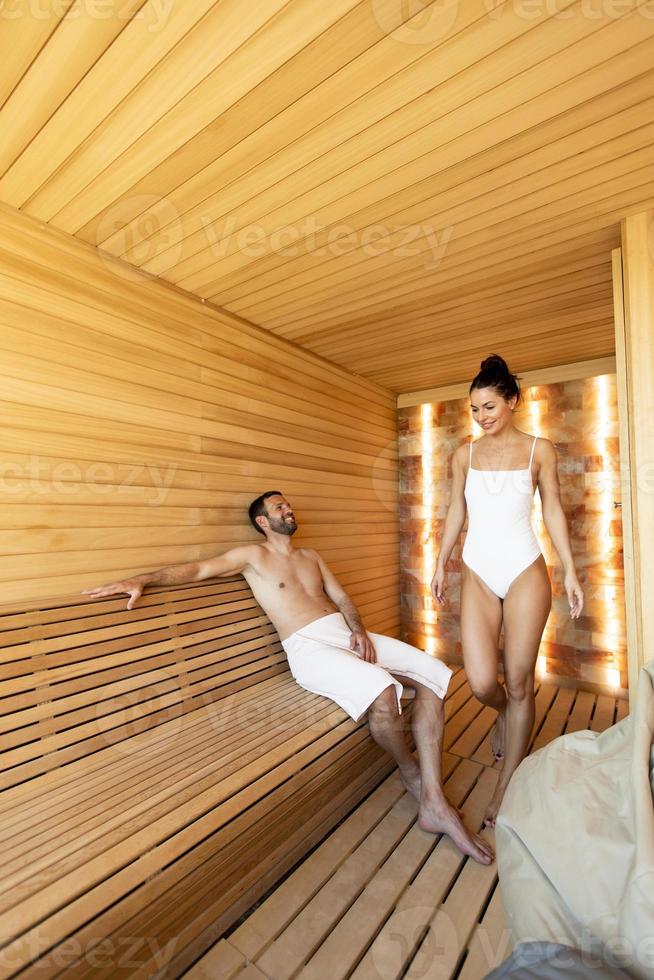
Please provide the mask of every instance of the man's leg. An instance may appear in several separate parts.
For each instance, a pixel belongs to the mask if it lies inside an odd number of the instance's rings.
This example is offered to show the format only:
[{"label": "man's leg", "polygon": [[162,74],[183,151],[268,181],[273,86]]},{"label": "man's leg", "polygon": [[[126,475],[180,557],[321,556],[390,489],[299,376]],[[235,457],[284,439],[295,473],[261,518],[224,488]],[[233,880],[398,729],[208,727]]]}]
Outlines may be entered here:
[{"label": "man's leg", "polygon": [[420,827],[428,832],[447,834],[459,850],[483,864],[490,864],[494,857],[493,850],[484,839],[469,831],[464,825],[458,812],[447,800],[443,792],[441,776],[441,760],[443,733],[443,702],[433,691],[409,678],[395,673],[397,679],[416,689],[413,726],[420,764],[419,772],[409,751],[403,731],[393,688],[387,687],[369,707],[368,716],[371,733],[376,742],[396,759],[404,785],[410,790],[418,775],[421,780],[419,820]]},{"label": "man's leg", "polygon": [[402,782],[406,789],[419,800],[420,796],[420,769],[408,747],[404,733],[403,721],[398,711],[394,688],[389,686],[373,701],[368,710],[368,722],[372,736],[377,743],[394,758],[398,766]]},{"label": "man's leg", "polygon": [[[492,860],[492,850],[485,841],[465,829],[458,813],[446,800],[441,787],[440,760],[443,729],[442,701],[436,692],[445,693],[451,670],[428,655],[400,641],[377,634],[371,634],[377,653],[377,664],[363,661],[348,648],[330,645],[330,641],[349,643],[349,631],[344,623],[340,634],[331,623],[324,637],[307,637],[299,633],[283,642],[293,676],[303,688],[333,699],[356,720],[367,710],[371,733],[376,742],[396,760],[405,786],[415,788],[416,764],[408,749],[400,717],[398,702],[404,677],[409,685],[418,689],[416,677],[426,677],[425,690],[418,698],[426,702],[418,707],[416,740],[421,763],[424,767],[419,819],[421,827],[434,833],[447,833],[462,852],[485,864]],[[436,691],[427,684],[432,682]]]}]

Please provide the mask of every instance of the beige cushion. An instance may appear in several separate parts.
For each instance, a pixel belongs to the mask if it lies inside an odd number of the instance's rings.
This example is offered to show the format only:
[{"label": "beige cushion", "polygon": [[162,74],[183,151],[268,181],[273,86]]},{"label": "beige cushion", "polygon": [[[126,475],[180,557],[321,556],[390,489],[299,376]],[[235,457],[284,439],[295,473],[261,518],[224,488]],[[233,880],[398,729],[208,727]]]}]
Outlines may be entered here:
[{"label": "beige cushion", "polygon": [[498,865],[503,902],[514,943],[545,939],[595,953],[607,964],[624,968],[635,977],[654,978],[654,813],[652,793],[654,786],[654,660],[641,669],[635,706],[629,716],[600,734],[585,730],[560,737],[522,762],[510,783],[497,820],[496,834]]}]

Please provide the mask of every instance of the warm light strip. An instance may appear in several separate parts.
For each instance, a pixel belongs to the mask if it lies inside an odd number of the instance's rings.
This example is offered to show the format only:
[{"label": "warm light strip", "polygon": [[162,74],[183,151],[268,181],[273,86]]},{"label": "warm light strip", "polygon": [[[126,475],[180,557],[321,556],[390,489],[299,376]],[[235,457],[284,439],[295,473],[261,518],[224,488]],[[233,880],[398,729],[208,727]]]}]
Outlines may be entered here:
[{"label": "warm light strip", "polygon": [[[544,435],[542,421],[542,400],[536,397],[529,401],[529,430],[531,435],[541,437]],[[542,548],[544,536],[544,523],[542,515],[542,504],[538,490],[536,488],[534,510],[534,529]],[[529,390],[537,395],[538,389],[533,386]]]},{"label": "warm light strip", "polygon": [[[539,392],[537,386],[532,386],[528,389],[529,395],[533,396],[528,402],[528,410],[529,420],[527,428],[531,435],[541,437],[547,437],[547,433],[544,431],[543,402],[538,396]],[[552,558],[549,537],[546,533],[542,512],[542,501],[537,487],[534,498],[533,523],[534,530],[547,563],[551,564]],[[555,617],[549,617],[543,635],[543,640],[551,642],[555,641],[556,635]],[[547,672],[547,660],[545,656],[540,654],[537,661],[537,674],[543,678]],[[524,392],[525,397],[528,392]]]},{"label": "warm light strip", "polygon": [[[610,408],[611,390],[610,379],[606,374],[595,378],[596,396],[596,414],[597,434],[596,439],[597,455],[601,457],[601,468],[599,472],[598,501],[599,516],[598,537],[601,564],[606,570],[611,568],[611,523],[614,517],[613,496],[611,482],[610,456],[607,441],[611,433],[611,417]],[[608,637],[610,643],[620,632],[621,624],[614,611],[615,593],[615,586],[611,584],[604,584],[603,606],[605,611],[603,623],[604,634]],[[614,647],[611,664],[605,670],[605,679],[607,684],[613,687],[620,687],[620,678],[616,651]]]},{"label": "warm light strip", "polygon": [[434,572],[436,560],[435,548],[431,531],[434,513],[433,462],[434,449],[433,424],[433,408],[431,404],[422,404],[421,409],[421,437],[422,483],[421,489],[422,501],[422,530],[421,579],[426,589],[426,599],[424,611],[424,619],[426,639],[425,648],[430,653],[436,652],[436,644],[432,629],[437,619],[437,613],[433,607],[429,592],[430,585]]}]

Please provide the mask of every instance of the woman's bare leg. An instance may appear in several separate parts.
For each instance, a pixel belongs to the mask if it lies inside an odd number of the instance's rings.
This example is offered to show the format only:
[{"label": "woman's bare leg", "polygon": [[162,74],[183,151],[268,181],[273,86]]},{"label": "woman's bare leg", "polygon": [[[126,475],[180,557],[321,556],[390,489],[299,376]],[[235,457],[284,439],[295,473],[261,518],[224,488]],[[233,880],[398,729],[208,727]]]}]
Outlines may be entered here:
[{"label": "woman's bare leg", "polygon": [[461,601],[461,635],[464,667],[472,691],[482,703],[495,709],[498,713],[491,739],[493,754],[500,759],[503,751],[505,710],[507,703],[506,691],[498,679],[498,666],[499,660],[498,645],[502,619],[502,602],[474,571],[463,565]]},{"label": "woman's bare leg", "polygon": [[505,636],[504,653],[505,680],[508,696],[506,711],[506,738],[504,762],[495,792],[486,812],[485,823],[493,827],[504,793],[513,773],[526,754],[530,735],[533,726],[535,706],[534,697],[535,667],[543,631],[551,608],[551,587],[544,558],[540,557],[514,580],[505,598],[503,611]]}]

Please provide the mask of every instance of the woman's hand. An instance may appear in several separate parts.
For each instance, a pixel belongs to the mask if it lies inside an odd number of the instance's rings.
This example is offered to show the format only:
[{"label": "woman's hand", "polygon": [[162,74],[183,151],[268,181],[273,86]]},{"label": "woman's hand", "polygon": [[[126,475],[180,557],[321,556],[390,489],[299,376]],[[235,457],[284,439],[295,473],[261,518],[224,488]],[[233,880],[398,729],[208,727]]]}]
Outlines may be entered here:
[{"label": "woman's hand", "polygon": [[431,592],[434,599],[440,604],[444,606],[446,605],[445,591],[447,576],[444,566],[438,565],[434,574],[431,584]]},{"label": "woman's hand", "polygon": [[578,619],[583,609],[584,603],[584,597],[583,592],[575,572],[572,571],[565,575],[564,581],[564,585],[567,595],[570,608],[570,614],[572,619]]}]

